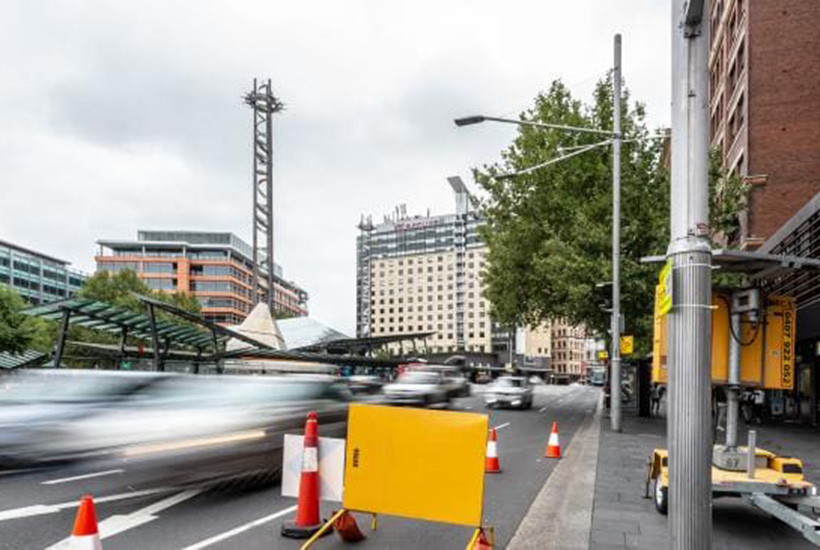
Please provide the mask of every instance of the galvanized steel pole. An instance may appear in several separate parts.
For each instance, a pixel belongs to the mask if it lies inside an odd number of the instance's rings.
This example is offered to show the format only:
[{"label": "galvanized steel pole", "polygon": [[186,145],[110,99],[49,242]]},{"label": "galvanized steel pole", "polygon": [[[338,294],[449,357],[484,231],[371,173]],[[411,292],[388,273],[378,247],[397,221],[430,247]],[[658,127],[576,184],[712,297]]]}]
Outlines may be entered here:
[{"label": "galvanized steel pole", "polygon": [[611,419],[611,429],[616,432],[621,432],[621,367],[620,344],[620,209],[620,203],[621,133],[621,34],[615,34],[614,41],[613,91],[613,168],[612,172],[613,182],[612,260],[612,282],[611,351],[610,401]]},{"label": "galvanized steel pole", "polygon": [[669,410],[668,427],[669,455],[669,519],[670,549],[706,550],[711,548],[712,519],[711,496],[711,468],[712,448],[710,415],[711,289],[711,249],[708,237],[708,61],[709,32],[703,0],[672,0],[672,86],[671,239],[668,252],[673,268],[673,304],[668,321]]}]

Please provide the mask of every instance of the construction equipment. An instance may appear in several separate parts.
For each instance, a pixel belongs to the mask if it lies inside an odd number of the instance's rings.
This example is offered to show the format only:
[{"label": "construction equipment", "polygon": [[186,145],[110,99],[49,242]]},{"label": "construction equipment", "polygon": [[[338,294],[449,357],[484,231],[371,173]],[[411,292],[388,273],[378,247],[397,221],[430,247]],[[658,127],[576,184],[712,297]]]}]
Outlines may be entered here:
[{"label": "construction equipment", "polygon": [[102,550],[102,546],[96,516],[93,499],[89,494],[82,497],[71,535],[67,542],[66,550]]},{"label": "construction equipment", "polygon": [[497,448],[497,431],[495,427],[490,430],[487,446],[485,466],[485,473],[500,473],[501,471]]},{"label": "construction equipment", "polygon": [[[790,257],[744,252],[715,250],[713,254],[716,263],[726,271],[740,272],[744,275],[742,287],[733,289],[715,289],[712,294],[711,361],[712,384],[725,392],[726,441],[713,447],[711,474],[713,498],[737,497],[794,528],[815,545],[820,545],[820,521],[815,517],[820,505],[816,487],[804,478],[802,461],[797,458],[782,456],[756,446],[756,431],[749,431],[747,446],[738,445],[740,398],[743,388],[789,390],[794,388],[795,327],[796,309],[791,297],[765,294],[765,277],[778,276],[789,270],[801,268],[818,269],[816,261]],[[652,378],[655,383],[667,384],[667,330],[666,313],[678,305],[668,290],[673,273],[665,268],[656,291]],[[648,463],[645,491],[648,498],[652,494],[657,511],[665,515],[668,511],[669,484],[668,455],[667,449],[654,449]]]},{"label": "construction equipment", "polygon": [[311,537],[321,528],[323,523],[320,517],[319,493],[320,487],[319,472],[318,439],[318,420],[316,412],[312,411],[308,413],[305,429],[301,479],[299,486],[299,493],[296,519],[283,522],[281,529],[282,536],[299,539],[306,539]]},{"label": "construction equipment", "polygon": [[553,422],[551,433],[545,451],[544,458],[550,458],[561,459],[561,450],[559,441],[558,432],[557,421]]}]

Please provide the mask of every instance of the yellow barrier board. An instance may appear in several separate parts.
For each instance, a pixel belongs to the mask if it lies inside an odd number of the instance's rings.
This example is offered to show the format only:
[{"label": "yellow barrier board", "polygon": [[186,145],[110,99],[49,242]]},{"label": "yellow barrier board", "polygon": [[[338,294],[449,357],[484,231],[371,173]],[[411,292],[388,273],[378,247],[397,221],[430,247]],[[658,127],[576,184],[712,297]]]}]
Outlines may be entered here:
[{"label": "yellow barrier board", "polygon": [[477,527],[482,523],[483,490],[488,417],[482,414],[358,404],[351,404],[349,414],[343,507],[351,510]]}]

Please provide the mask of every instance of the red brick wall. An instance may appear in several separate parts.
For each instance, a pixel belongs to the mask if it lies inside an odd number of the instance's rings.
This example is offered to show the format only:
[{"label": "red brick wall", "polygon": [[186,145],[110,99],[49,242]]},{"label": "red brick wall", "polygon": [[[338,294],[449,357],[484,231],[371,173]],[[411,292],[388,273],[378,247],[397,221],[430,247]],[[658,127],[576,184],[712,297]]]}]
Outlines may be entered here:
[{"label": "red brick wall", "polygon": [[765,182],[754,186],[750,198],[749,238],[764,240],[770,236],[820,190],[820,29],[820,2],[813,0],[751,0],[747,5],[749,20],[749,116],[748,176],[766,175]]}]

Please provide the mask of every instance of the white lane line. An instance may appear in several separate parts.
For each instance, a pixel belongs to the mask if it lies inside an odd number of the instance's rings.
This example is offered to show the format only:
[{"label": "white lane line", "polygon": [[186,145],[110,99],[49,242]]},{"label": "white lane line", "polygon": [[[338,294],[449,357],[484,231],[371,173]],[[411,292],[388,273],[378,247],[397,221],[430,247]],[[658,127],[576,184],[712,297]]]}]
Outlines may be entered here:
[{"label": "white lane line", "polygon": [[200,550],[207,547],[228,539],[249,530],[274,520],[284,515],[286,515],[296,510],[295,505],[269,515],[239,526],[235,528],[184,548],[181,550]]},{"label": "white lane line", "polygon": [[70,477],[63,478],[45,481],[40,484],[44,485],[52,485],[71,482],[73,481],[105,476],[124,472],[124,469],[114,469],[105,471],[92,473]]},{"label": "white lane line", "polygon": [[508,423],[505,423],[495,427],[494,429],[497,430],[499,430],[506,427],[510,425],[510,422],[506,422]]},{"label": "white lane line", "polygon": [[[104,520],[98,524],[100,539],[103,540],[155,520],[159,517],[155,514],[200,494],[204,489],[193,489],[181,492],[125,515],[114,515]],[[72,537],[68,537],[51,546],[45,550],[68,550]]]},{"label": "white lane line", "polygon": [[547,407],[543,407],[537,412],[541,413],[546,411],[547,409]]},{"label": "white lane line", "polygon": [[466,406],[462,408],[465,410],[471,410],[474,408],[471,406]]},{"label": "white lane line", "polygon": [[[4,510],[0,511],[0,521],[4,521],[40,515],[52,514],[60,512],[61,510],[73,508],[79,506],[79,499],[67,502],[50,505],[33,505],[20,508]],[[157,488],[95,498],[95,503],[103,503],[139,497],[168,491],[168,488]]]}]

